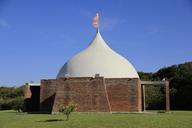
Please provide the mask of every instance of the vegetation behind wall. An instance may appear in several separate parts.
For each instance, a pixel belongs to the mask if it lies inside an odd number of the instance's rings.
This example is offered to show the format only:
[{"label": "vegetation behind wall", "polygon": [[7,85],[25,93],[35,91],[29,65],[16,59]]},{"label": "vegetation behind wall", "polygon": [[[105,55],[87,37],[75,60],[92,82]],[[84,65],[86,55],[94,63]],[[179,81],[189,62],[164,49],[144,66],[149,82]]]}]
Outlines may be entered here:
[{"label": "vegetation behind wall", "polygon": [[20,109],[23,103],[23,86],[22,86],[17,88],[13,87],[0,87],[0,110],[3,110],[14,109],[18,110],[19,107]]},{"label": "vegetation behind wall", "polygon": [[[170,96],[171,100],[170,102],[172,111],[173,110],[192,110],[192,62],[188,62],[186,63],[177,65],[173,65],[169,67],[162,68],[156,72],[154,73],[149,73],[139,72],[139,73],[141,80],[161,80],[165,78],[165,79],[169,80],[170,84]],[[165,101],[164,88],[162,87],[158,87],[150,86],[146,88],[146,97],[147,109],[163,109],[164,106],[165,108]]]}]

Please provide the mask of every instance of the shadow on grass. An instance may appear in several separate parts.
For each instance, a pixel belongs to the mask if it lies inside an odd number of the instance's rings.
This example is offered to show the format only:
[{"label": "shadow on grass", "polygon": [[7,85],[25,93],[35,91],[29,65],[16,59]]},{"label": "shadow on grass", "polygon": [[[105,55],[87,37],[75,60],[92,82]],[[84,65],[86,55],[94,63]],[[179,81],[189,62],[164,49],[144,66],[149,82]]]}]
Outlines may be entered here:
[{"label": "shadow on grass", "polygon": [[53,122],[62,121],[66,121],[63,119],[46,119],[48,120],[44,120],[36,121],[37,122]]},{"label": "shadow on grass", "polygon": [[16,111],[6,111],[6,113],[19,113]]}]

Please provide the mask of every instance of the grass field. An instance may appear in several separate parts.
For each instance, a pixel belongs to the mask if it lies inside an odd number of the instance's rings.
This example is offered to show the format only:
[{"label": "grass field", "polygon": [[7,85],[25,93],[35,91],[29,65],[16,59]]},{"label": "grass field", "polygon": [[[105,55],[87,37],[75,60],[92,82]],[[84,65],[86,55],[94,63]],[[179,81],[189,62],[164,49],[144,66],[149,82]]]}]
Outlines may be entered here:
[{"label": "grass field", "polygon": [[137,114],[99,114],[101,113],[83,114],[73,113],[70,117],[70,121],[65,121],[65,116],[63,115],[38,114],[19,114],[14,111],[0,111],[0,128],[192,128],[192,111],[174,111],[169,113]]}]

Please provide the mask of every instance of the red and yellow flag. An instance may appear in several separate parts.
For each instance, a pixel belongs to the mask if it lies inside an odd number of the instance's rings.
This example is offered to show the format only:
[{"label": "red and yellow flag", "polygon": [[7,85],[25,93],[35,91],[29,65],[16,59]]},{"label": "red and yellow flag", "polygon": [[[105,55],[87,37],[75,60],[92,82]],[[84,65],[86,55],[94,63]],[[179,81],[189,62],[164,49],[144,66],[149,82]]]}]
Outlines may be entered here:
[{"label": "red and yellow flag", "polygon": [[96,13],[96,15],[93,19],[93,26],[96,28],[98,28],[99,24],[99,13]]}]

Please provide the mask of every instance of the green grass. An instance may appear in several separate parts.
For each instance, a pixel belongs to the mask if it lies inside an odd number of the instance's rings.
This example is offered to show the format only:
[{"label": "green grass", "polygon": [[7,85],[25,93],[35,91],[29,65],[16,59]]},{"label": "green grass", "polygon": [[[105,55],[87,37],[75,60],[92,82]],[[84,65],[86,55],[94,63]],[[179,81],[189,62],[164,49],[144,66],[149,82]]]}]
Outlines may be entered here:
[{"label": "green grass", "polygon": [[64,115],[60,115],[38,114],[19,114],[14,111],[0,111],[0,128],[192,128],[192,111],[175,111],[168,113],[146,114],[106,114],[102,113],[82,114],[74,113],[70,116],[70,120],[68,121],[64,121],[65,117]]}]

